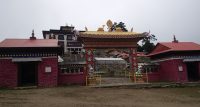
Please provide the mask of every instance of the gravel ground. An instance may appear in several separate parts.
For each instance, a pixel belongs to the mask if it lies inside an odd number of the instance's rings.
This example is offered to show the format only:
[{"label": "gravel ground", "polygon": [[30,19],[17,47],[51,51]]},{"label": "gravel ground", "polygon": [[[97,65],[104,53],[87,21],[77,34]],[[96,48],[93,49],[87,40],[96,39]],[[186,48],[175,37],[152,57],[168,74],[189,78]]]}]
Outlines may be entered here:
[{"label": "gravel ground", "polygon": [[49,88],[37,89],[12,90],[0,89],[0,107],[200,107],[200,87],[184,88],[169,88],[137,89],[133,89],[111,88],[95,88],[76,86],[68,86],[64,87]]}]

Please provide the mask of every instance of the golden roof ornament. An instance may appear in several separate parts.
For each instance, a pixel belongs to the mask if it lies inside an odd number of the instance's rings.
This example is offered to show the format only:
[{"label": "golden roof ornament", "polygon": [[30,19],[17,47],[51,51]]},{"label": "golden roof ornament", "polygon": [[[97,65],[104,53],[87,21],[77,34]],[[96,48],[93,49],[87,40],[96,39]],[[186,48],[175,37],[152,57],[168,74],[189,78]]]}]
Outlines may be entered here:
[{"label": "golden roof ornament", "polygon": [[108,31],[111,32],[111,28],[113,25],[112,21],[109,19],[106,24],[107,24],[108,28]]},{"label": "golden roof ornament", "polygon": [[102,25],[102,27],[99,27],[97,31],[105,32],[104,31],[104,29],[105,25]]},{"label": "golden roof ornament", "polygon": [[103,32],[104,32],[104,29],[101,27],[99,27],[97,31],[100,32],[98,31]]},{"label": "golden roof ornament", "polygon": [[119,27],[117,27],[115,31],[116,32],[123,32],[121,28]]}]

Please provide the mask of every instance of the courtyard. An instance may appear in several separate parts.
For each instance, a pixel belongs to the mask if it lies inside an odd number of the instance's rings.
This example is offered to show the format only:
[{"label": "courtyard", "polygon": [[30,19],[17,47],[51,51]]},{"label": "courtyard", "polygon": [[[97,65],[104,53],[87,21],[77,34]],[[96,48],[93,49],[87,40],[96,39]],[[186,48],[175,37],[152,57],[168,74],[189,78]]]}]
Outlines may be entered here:
[{"label": "courtyard", "polygon": [[0,107],[162,107],[200,107],[200,87],[175,88],[159,88],[143,89],[121,88],[95,88],[80,86],[65,86],[67,87],[44,88],[30,89],[14,90],[0,89]]}]

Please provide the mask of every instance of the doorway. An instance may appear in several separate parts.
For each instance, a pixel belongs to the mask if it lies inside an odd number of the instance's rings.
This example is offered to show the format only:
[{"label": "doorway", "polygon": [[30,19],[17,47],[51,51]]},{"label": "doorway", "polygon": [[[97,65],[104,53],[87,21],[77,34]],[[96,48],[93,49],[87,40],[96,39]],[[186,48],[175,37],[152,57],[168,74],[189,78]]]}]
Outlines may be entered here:
[{"label": "doorway", "polygon": [[20,62],[18,65],[18,86],[32,86],[37,85],[37,63],[35,62]]},{"label": "doorway", "polygon": [[198,68],[198,63],[196,62],[190,62],[186,63],[187,68],[188,80],[189,81],[196,81],[200,80]]}]

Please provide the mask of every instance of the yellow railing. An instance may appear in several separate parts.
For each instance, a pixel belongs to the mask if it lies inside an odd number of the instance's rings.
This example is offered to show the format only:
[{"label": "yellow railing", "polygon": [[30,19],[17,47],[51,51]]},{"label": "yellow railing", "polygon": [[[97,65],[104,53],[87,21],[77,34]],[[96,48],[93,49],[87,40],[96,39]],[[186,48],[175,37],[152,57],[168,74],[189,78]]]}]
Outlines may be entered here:
[{"label": "yellow railing", "polygon": [[137,74],[135,73],[129,72],[129,79],[134,82],[137,83],[144,83],[144,82],[148,83],[149,82],[148,79],[148,74],[146,73],[141,73]]},{"label": "yellow railing", "polygon": [[101,79],[102,81],[101,75],[95,75],[91,76],[86,76],[86,86],[95,85],[101,85]]}]

